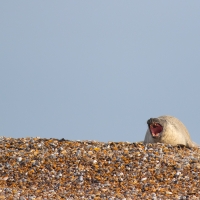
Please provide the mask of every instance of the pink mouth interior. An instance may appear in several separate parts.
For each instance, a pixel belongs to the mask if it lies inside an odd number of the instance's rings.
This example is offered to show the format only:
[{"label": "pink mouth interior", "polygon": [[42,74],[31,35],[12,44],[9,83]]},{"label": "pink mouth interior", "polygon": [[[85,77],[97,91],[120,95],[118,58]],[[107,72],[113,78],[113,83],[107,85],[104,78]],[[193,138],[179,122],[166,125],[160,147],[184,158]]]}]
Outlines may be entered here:
[{"label": "pink mouth interior", "polygon": [[163,128],[160,124],[151,124],[150,127],[149,127],[153,137],[159,137],[160,133],[162,132]]}]

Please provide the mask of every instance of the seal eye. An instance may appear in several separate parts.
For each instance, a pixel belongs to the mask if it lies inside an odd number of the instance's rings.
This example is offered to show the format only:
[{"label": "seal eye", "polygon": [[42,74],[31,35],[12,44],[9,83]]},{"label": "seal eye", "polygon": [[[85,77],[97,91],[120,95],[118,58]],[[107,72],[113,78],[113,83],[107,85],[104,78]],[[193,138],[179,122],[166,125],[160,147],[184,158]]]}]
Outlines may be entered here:
[{"label": "seal eye", "polygon": [[157,138],[155,137],[160,137],[160,133],[163,131],[163,127],[158,123],[152,123],[154,124],[150,124],[149,128],[151,132],[152,136],[152,137]]}]

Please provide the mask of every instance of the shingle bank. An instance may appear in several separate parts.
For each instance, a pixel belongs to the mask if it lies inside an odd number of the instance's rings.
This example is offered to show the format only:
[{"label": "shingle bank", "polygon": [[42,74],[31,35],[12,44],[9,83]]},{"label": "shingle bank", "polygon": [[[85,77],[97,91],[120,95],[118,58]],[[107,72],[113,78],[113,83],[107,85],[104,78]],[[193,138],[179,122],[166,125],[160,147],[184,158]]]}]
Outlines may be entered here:
[{"label": "shingle bank", "polygon": [[164,199],[200,199],[200,149],[196,148],[188,148],[181,146],[173,147],[169,145],[159,144],[149,144],[121,142],[110,142],[106,143],[93,141],[75,141],[52,139],[28,138],[22,138],[16,139],[12,138],[0,137],[0,200],[6,199],[7,200],[31,200],[35,199],[39,200],[62,199],[68,200],[77,199],[96,199],[94,200],[103,199],[114,200],[149,199],[155,200]]}]

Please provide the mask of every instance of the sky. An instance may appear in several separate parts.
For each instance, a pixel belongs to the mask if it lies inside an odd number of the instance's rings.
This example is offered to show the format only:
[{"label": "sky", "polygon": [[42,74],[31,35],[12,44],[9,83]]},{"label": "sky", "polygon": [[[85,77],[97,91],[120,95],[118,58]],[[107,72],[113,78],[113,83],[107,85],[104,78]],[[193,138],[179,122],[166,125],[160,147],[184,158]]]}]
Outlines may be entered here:
[{"label": "sky", "polygon": [[134,142],[143,141],[147,128],[146,122],[149,118],[164,115],[171,115],[176,117],[184,123],[190,132],[192,140],[200,144],[200,65],[200,0],[188,1],[162,1],[158,0],[148,1],[136,1],[132,0],[122,1],[117,0],[101,1],[84,0],[84,1],[65,0],[56,1],[48,0],[40,1],[36,0],[32,1],[0,1],[0,136],[19,138],[26,137],[55,138],[60,139],[77,140],[116,141],[125,141]]}]

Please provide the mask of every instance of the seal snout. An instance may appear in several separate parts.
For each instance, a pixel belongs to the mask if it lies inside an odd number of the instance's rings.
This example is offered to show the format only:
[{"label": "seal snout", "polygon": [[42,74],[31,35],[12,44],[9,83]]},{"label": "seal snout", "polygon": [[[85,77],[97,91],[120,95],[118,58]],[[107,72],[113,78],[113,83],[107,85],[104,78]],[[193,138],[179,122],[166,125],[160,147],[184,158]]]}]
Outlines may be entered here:
[{"label": "seal snout", "polygon": [[163,126],[160,124],[158,119],[154,118],[150,118],[147,122],[147,123],[149,127],[149,129],[153,138],[157,138],[161,136],[161,132],[163,131]]}]

